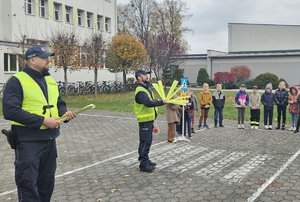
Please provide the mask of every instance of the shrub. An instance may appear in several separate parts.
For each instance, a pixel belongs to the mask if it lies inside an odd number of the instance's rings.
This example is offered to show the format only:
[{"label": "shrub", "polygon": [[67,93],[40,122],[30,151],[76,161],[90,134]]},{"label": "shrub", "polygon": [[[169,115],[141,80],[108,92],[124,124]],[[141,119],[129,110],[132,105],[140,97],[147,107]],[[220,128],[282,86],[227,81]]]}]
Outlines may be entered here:
[{"label": "shrub", "polygon": [[184,77],[182,69],[176,68],[172,77],[173,80],[175,80],[179,81],[179,84],[181,82],[181,78],[185,78]]},{"label": "shrub", "polygon": [[245,81],[250,77],[251,71],[247,66],[243,66],[243,65],[241,66],[233,66],[230,71],[230,73],[234,74],[236,78],[237,83],[238,82]]},{"label": "shrub", "polygon": [[214,86],[215,85],[214,81],[210,79],[208,83],[210,87],[211,86]]},{"label": "shrub", "polygon": [[205,83],[209,83],[209,76],[205,68],[200,68],[200,70],[198,72],[197,81],[198,85],[202,86],[204,82]]},{"label": "shrub", "polygon": [[253,88],[254,85],[256,85],[255,80],[250,80],[246,82],[246,87],[249,89]]},{"label": "shrub", "polygon": [[231,84],[235,81],[235,77],[234,74],[227,72],[216,72],[214,75],[214,82],[217,83],[221,83],[224,88],[230,88]]},{"label": "shrub", "polygon": [[279,78],[275,75],[271,73],[265,73],[258,75],[254,80],[256,85],[259,87],[257,88],[264,89],[265,87],[268,83],[272,83],[274,89],[275,88],[278,86],[279,82]]}]

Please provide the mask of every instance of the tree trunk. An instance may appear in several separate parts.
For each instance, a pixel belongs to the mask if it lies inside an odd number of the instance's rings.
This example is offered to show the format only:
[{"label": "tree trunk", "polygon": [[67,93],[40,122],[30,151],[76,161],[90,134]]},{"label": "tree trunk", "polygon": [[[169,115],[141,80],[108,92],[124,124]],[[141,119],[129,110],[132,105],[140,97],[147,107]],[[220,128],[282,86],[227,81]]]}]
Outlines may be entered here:
[{"label": "tree trunk", "polygon": [[123,70],[123,89],[125,94],[127,91],[126,77],[126,72],[127,71]]},{"label": "tree trunk", "polygon": [[97,67],[93,67],[95,68],[94,71],[94,90],[95,88],[94,96],[96,97],[97,96],[98,84],[97,80],[98,74],[97,76],[98,72],[98,68]]},{"label": "tree trunk", "polygon": [[67,99],[68,97],[68,86],[67,71],[67,67],[64,67],[64,75],[65,89],[65,95]]}]

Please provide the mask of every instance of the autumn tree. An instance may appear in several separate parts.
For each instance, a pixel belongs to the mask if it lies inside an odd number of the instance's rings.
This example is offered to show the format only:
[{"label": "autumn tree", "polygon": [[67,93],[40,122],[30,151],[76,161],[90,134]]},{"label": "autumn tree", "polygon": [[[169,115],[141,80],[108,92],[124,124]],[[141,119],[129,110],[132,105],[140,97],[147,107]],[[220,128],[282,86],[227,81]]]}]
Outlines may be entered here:
[{"label": "autumn tree", "polygon": [[65,90],[65,94],[67,98],[68,96],[68,83],[67,70],[71,71],[76,70],[80,67],[80,53],[77,39],[76,38],[74,32],[58,32],[57,34],[53,34],[50,40],[50,46],[52,50],[55,54],[55,56],[51,58],[53,63],[56,68],[63,68],[64,74]]},{"label": "autumn tree", "polygon": [[229,72],[216,72],[214,75],[214,82],[216,83],[220,83],[224,85],[225,84],[230,84],[234,82],[235,82],[236,79],[234,74]]},{"label": "autumn tree", "polygon": [[98,69],[103,68],[104,60],[103,55],[105,48],[106,43],[101,32],[94,32],[90,37],[86,39],[82,48],[81,49],[81,54],[83,58],[81,60],[81,66],[86,67],[93,70],[94,72],[94,87],[95,91],[94,95],[97,96],[98,78]]},{"label": "autumn tree", "polygon": [[109,68],[111,72],[123,72],[123,82],[124,92],[126,92],[126,74],[131,71],[134,71],[139,68],[142,68],[146,61],[146,51],[143,44],[139,42],[137,38],[128,34],[121,33],[114,36],[108,46],[106,54],[106,64],[108,68]]},{"label": "autumn tree", "polygon": [[247,66],[241,65],[243,66],[235,66],[231,67],[231,68],[230,72],[235,75],[237,83],[238,82],[245,81],[250,77],[251,71]]}]

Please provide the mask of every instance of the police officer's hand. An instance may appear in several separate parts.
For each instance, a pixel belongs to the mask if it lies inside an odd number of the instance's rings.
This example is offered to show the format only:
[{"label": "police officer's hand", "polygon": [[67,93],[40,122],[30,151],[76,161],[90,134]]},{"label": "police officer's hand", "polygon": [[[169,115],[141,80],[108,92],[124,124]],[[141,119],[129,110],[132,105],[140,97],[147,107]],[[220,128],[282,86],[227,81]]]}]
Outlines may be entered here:
[{"label": "police officer's hand", "polygon": [[49,118],[45,118],[43,122],[43,125],[47,127],[48,128],[53,129],[58,127],[59,125],[60,127],[60,122],[55,119],[56,118],[50,117]]},{"label": "police officer's hand", "polygon": [[164,100],[163,101],[164,104],[168,104],[168,100],[166,99]]},{"label": "police officer's hand", "polygon": [[68,115],[67,121],[69,121],[75,118],[76,118],[76,114],[72,113],[71,111],[67,111],[63,116]]}]

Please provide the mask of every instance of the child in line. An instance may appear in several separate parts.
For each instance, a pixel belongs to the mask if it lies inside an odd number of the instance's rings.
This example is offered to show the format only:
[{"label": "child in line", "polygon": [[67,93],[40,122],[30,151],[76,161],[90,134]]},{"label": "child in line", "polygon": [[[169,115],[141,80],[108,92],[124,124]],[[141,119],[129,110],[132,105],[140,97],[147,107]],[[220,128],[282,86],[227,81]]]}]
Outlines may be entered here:
[{"label": "child in line", "polygon": [[219,125],[220,127],[224,127],[223,124],[223,110],[225,103],[225,96],[223,92],[220,90],[222,90],[222,86],[221,84],[217,84],[216,89],[212,96],[213,100],[213,104],[215,109],[214,116],[214,127],[217,127],[218,119],[218,115],[219,117]]},{"label": "child in line", "polygon": [[197,97],[194,95],[192,90],[189,86],[188,91],[191,95],[191,100],[193,103],[194,107],[193,112],[192,123],[191,128],[192,126],[192,133],[195,133],[195,129],[194,131],[195,126],[196,112],[199,112],[199,109]]},{"label": "child in line", "polygon": [[240,87],[240,91],[236,94],[235,98],[236,106],[238,110],[238,129],[244,129],[244,121],[245,111],[247,106],[249,102],[249,97],[245,90],[246,87],[245,84],[241,84]]},{"label": "child in line", "polygon": [[283,118],[282,121],[282,130],[285,130],[286,114],[286,109],[288,102],[288,92],[286,88],[286,85],[284,81],[281,81],[279,84],[278,88],[275,92],[275,99],[277,107],[277,114],[278,112],[277,121],[277,126],[276,128],[277,130],[280,129],[281,113]]},{"label": "child in line", "polygon": [[186,136],[186,127],[188,130],[188,136],[191,140],[192,136],[191,133],[192,125],[191,127],[193,114],[194,106],[194,102],[193,104],[192,99],[191,92],[187,92],[187,96],[189,96],[187,105],[185,106],[184,119],[185,117],[184,124],[184,136]]},{"label": "child in line", "polygon": [[[264,106],[264,121],[265,129],[270,130],[272,130],[273,111],[274,105],[276,101],[275,100],[275,96],[272,92],[272,84],[270,83],[266,85],[266,87],[265,91],[263,94],[261,98],[261,102]],[[269,126],[268,123],[268,117],[269,119]]]},{"label": "child in line", "polygon": [[205,128],[209,129],[209,126],[207,124],[207,120],[210,107],[210,106],[212,103],[212,96],[210,92],[209,91],[209,85],[206,83],[204,83],[203,86],[203,90],[200,92],[199,97],[199,101],[201,109],[201,115],[199,121],[198,130],[200,130],[202,126],[202,122],[204,118],[204,123],[203,127],[207,127]]},{"label": "child in line", "polygon": [[[299,117],[298,119],[296,127],[296,131],[295,129],[294,133],[298,133],[299,131],[300,122],[300,118]],[[297,99],[298,104],[300,105],[300,93]],[[300,116],[300,113],[299,116],[298,117]]]},{"label": "child in line", "polygon": [[288,130],[293,131],[297,130],[296,129],[296,126],[298,121],[299,113],[299,103],[297,102],[298,94],[299,94],[298,89],[296,86],[291,86],[289,90],[290,92],[290,96],[288,102],[289,106],[289,110],[291,117],[291,128]]},{"label": "child in line", "polygon": [[259,93],[258,92],[258,88],[257,86],[253,86],[253,92],[250,96],[249,100],[250,110],[250,116],[251,114],[250,121],[251,129],[258,129],[258,128],[260,121],[260,111],[261,97]]},{"label": "child in line", "polygon": [[[175,130],[176,124],[180,123],[180,119],[181,115],[179,109],[180,111],[180,106],[169,103],[169,104],[166,105],[166,117],[168,125],[168,142],[172,143],[174,140],[175,134]],[[175,95],[174,98],[176,98],[179,96]]]}]

